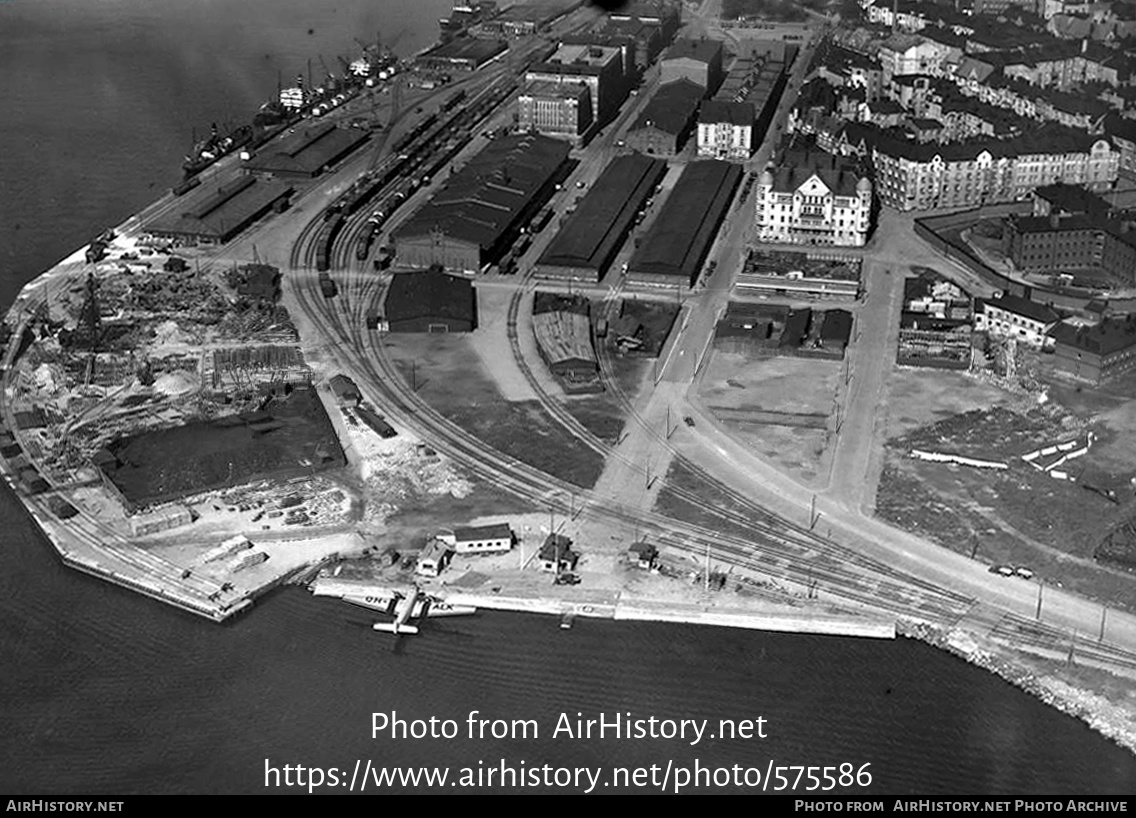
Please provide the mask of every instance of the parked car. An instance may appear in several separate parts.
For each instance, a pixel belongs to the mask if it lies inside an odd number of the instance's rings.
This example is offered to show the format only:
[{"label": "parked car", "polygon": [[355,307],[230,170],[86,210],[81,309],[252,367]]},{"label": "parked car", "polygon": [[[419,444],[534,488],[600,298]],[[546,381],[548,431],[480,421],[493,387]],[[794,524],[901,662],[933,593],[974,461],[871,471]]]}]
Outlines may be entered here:
[{"label": "parked car", "polygon": [[1014,567],[1007,565],[994,565],[989,568],[989,572],[1005,576],[1015,576],[1015,571]]},{"label": "parked car", "polygon": [[692,417],[688,416],[684,416],[683,420],[685,424],[689,427],[695,427],[695,422]]},{"label": "parked car", "polygon": [[579,585],[582,579],[577,575],[573,573],[561,573],[554,579],[554,584],[559,585]]},{"label": "parked car", "polygon": [[1015,576],[1029,580],[1034,578],[1034,572],[1030,569],[1023,566],[1017,566],[1012,570]]}]

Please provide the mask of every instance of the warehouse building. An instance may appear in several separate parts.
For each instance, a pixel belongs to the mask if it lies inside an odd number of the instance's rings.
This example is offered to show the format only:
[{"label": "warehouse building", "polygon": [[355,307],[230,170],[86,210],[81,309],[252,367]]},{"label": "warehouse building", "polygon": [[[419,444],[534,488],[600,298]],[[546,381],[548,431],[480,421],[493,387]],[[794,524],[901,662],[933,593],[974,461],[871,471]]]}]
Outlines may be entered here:
[{"label": "warehouse building", "polygon": [[706,96],[714,94],[724,77],[722,43],[716,40],[683,38],[676,40],[664,54],[660,63],[660,82],[664,84],[683,79],[687,79],[699,85]]},{"label": "warehouse building", "polygon": [[738,164],[717,160],[704,160],[690,163],[684,170],[643,242],[629,263],[628,281],[651,286],[693,287],[742,176],[742,169]]},{"label": "warehouse building", "polygon": [[602,280],[631,229],[635,218],[665,176],[667,166],[664,161],[635,153],[617,157],[606,167],[578,207],[556,235],[536,264],[535,272],[538,276],[592,282]]},{"label": "warehouse building", "polygon": [[393,276],[385,298],[384,309],[390,332],[397,333],[417,332],[442,333],[473,331],[477,326],[477,310],[475,289],[469,279],[447,275],[435,269],[423,272],[398,274]]},{"label": "warehouse building", "polygon": [[645,107],[635,122],[626,133],[625,140],[628,147],[646,154],[665,157],[673,157],[680,153],[694,129],[699,105],[703,96],[703,87],[684,79],[667,84],[659,89]]},{"label": "warehouse building", "polygon": [[245,176],[233,181],[205,183],[183,196],[179,203],[183,209],[163,215],[145,225],[146,230],[156,236],[183,239],[207,243],[225,243],[274,208],[283,207],[294,188],[287,183],[258,179],[252,176]]},{"label": "warehouse building", "polygon": [[562,379],[570,390],[572,386],[588,387],[585,391],[600,391],[597,376],[598,364],[591,340],[591,329],[589,315],[566,311],[554,311],[533,315],[533,329],[539,352],[553,374]]},{"label": "warehouse building", "polygon": [[511,5],[494,17],[481,23],[479,29],[485,33],[499,34],[507,37],[514,38],[532,35],[547,29],[554,21],[582,5],[583,0],[572,0],[568,3],[563,0],[532,0]]},{"label": "warehouse building", "polygon": [[329,122],[307,128],[298,128],[277,142],[271,143],[245,163],[246,168],[255,172],[290,178],[313,178],[361,146],[368,138],[366,131],[350,128],[339,128]]},{"label": "warehouse building", "polygon": [[474,71],[503,55],[509,49],[505,41],[462,37],[451,40],[436,47],[418,57],[416,63],[420,68],[445,72],[452,71]]},{"label": "warehouse building", "polygon": [[559,182],[571,148],[566,141],[537,134],[523,134],[494,140],[459,171],[451,176],[436,194],[393,233],[398,263],[405,266],[423,268],[439,265],[446,269],[474,273],[502,257],[519,232],[543,206]]},{"label": "warehouse building", "polygon": [[570,139],[574,145],[581,146],[595,125],[590,91],[586,84],[556,83],[544,81],[532,81],[518,94],[518,130],[535,132],[557,137]]}]

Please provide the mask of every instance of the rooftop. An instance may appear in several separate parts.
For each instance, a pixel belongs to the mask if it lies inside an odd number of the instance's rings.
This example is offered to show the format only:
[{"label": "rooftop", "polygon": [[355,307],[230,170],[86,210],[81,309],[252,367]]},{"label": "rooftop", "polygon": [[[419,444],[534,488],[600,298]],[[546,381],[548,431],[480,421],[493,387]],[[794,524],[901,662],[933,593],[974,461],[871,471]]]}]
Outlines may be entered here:
[{"label": "rooftop", "polygon": [[595,364],[597,360],[591,341],[591,330],[589,317],[580,313],[563,311],[555,311],[537,314],[532,317],[535,338],[548,361],[552,364],[574,361]]},{"label": "rooftop", "polygon": [[716,40],[681,38],[676,40],[667,50],[663,57],[664,60],[677,59],[690,59],[708,64],[722,57],[722,43]]},{"label": "rooftop", "polygon": [[473,285],[469,279],[449,275],[433,269],[424,272],[395,274],[391,279],[384,307],[387,319],[393,321],[432,317],[440,317],[466,321],[476,326],[476,307]]},{"label": "rooftop", "polygon": [[694,82],[684,79],[664,84],[646,105],[630,130],[652,127],[670,134],[678,134],[688,125],[694,115],[705,92],[703,88]]},{"label": "rooftop", "polygon": [[732,102],[716,100],[707,100],[700,105],[699,118],[699,123],[727,123],[738,126],[752,126],[755,121],[755,113],[753,104],[744,102]]},{"label": "rooftop", "polygon": [[165,234],[205,236],[224,241],[240,230],[279,199],[291,193],[292,187],[286,183],[269,181],[250,176],[243,176],[234,181],[221,184],[205,183],[184,196],[180,204],[183,209],[164,214],[146,225],[147,229]]},{"label": "rooftop", "polygon": [[612,160],[593,184],[576,211],[558,232],[541,257],[539,264],[588,267],[600,271],[607,264],[616,244],[622,241],[628,222],[666,172],[666,162],[634,153],[617,157]]},{"label": "rooftop", "polygon": [[442,188],[406,222],[395,231],[396,237],[431,234],[438,229],[448,236],[489,248],[499,241],[529,203],[550,180],[566,159],[570,150],[568,142],[539,134],[522,134],[494,140],[457,172],[450,176]]},{"label": "rooftop", "polygon": [[719,160],[706,160],[688,163],[639,249],[634,254],[629,264],[630,271],[644,274],[674,276],[693,283],[706,252],[716,233],[721,218],[740,180],[743,171],[739,165]]},{"label": "rooftop", "polygon": [[1104,355],[1126,349],[1136,345],[1136,315],[1118,319],[1108,319],[1091,327],[1083,326],[1078,327],[1063,323],[1053,328],[1050,333],[1057,344],[1066,345],[1089,352]]},{"label": "rooftop", "polygon": [[835,196],[856,196],[860,182],[864,177],[848,162],[835,155],[820,151],[789,151],[782,164],[773,175],[773,191],[787,193],[795,191],[815,175]]},{"label": "rooftop", "polygon": [[244,166],[255,171],[304,175],[314,175],[327,165],[368,138],[366,132],[358,129],[343,129],[326,122],[317,126],[297,129],[277,142],[268,144]]},{"label": "rooftop", "polygon": [[474,527],[457,527],[452,531],[457,542],[465,542],[494,539],[507,539],[512,537],[512,531],[508,523],[500,523]]},{"label": "rooftop", "polygon": [[1019,296],[1008,294],[999,298],[987,299],[985,303],[987,307],[991,306],[1046,324],[1056,322],[1059,318],[1051,309],[1041,304]]}]

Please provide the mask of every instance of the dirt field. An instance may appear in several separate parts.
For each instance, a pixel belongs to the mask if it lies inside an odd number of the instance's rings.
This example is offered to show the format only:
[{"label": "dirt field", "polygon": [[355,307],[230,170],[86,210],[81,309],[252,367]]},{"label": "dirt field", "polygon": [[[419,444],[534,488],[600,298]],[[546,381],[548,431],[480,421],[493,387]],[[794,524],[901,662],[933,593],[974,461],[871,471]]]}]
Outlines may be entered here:
[{"label": "dirt field", "polygon": [[593,487],[603,468],[603,458],[580,445],[574,437],[549,417],[536,401],[506,401],[486,374],[479,357],[466,339],[455,336],[406,334],[390,339],[388,346],[408,382],[416,383],[419,394],[446,417],[499,451],[552,475],[586,488]]},{"label": "dirt field", "polygon": [[[1086,397],[1079,408],[1092,404],[1108,410],[1118,430],[1094,424],[1098,437],[1087,455],[1069,462],[1067,469],[1077,482],[1055,479],[1021,460],[1020,455],[1063,440],[1086,440],[1088,414],[1072,414],[1052,400],[1043,407],[957,373],[897,371],[887,403],[890,439],[877,499],[879,516],[961,553],[972,554],[984,562],[1026,565],[1047,583],[1060,584],[1110,604],[1127,604],[1136,589],[1136,576],[1096,563],[1093,555],[1108,532],[1136,516],[1136,501],[1129,481],[1136,461],[1131,458],[1128,436],[1119,434],[1119,427],[1133,412],[1116,398]],[[1008,470],[992,470],[917,461],[907,455],[914,448],[1007,462]],[[1115,492],[1115,502],[1086,487]]]},{"label": "dirt field", "polygon": [[897,367],[889,380],[886,404],[888,438],[902,436],[921,426],[970,410],[1011,403],[1014,399],[1004,390],[956,371]]},{"label": "dirt field", "polygon": [[816,478],[822,469],[829,440],[829,420],[842,370],[841,362],[788,357],[760,358],[715,350],[700,386],[699,396],[708,409],[743,443],[789,472],[806,481]]}]

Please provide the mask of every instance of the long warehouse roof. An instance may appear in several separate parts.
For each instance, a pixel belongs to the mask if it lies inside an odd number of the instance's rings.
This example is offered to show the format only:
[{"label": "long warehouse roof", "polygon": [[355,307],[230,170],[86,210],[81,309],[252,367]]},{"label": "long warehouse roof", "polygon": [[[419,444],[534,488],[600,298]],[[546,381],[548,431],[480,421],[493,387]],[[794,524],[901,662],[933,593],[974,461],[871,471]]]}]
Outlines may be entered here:
[{"label": "long warehouse roof", "polygon": [[667,199],[655,222],[629,263],[630,272],[673,276],[693,280],[696,269],[716,233],[720,221],[742,174],[741,165],[717,160],[705,160],[689,163]]},{"label": "long warehouse roof", "polygon": [[600,270],[617,244],[624,238],[630,220],[665,174],[667,166],[665,161],[635,153],[616,157],[604,170],[573,214],[559,231],[537,263],[547,265],[581,267]]},{"label": "long warehouse roof", "polygon": [[447,236],[486,248],[493,246],[507,230],[568,157],[570,145],[565,141],[537,134],[523,134],[495,140],[474,157],[464,168],[452,176],[436,194],[395,232],[396,239],[427,235],[440,231]]}]

